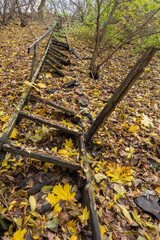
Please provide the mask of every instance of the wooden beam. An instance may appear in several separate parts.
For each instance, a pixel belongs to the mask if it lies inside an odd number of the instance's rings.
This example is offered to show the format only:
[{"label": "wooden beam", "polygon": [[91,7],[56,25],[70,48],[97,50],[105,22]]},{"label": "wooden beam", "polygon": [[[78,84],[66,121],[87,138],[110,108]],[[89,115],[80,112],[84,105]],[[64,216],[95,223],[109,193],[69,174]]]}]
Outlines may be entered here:
[{"label": "wooden beam", "polygon": [[73,117],[77,115],[76,113],[61,106],[57,105],[46,99],[41,98],[37,96],[31,95],[28,97],[28,100],[32,100],[41,102],[54,108],[60,110],[64,112],[70,116],[74,116]]},{"label": "wooden beam", "polygon": [[46,58],[47,59],[53,64],[57,67],[64,70],[64,67],[59,63],[55,60],[47,55]]},{"label": "wooden beam", "polygon": [[85,144],[81,136],[80,139],[80,148],[81,156],[83,156],[83,168],[87,170],[86,173],[86,178],[83,189],[83,198],[82,198],[84,205],[86,205],[89,211],[90,215],[89,214],[91,226],[92,232],[92,239],[95,240],[101,240],[100,226],[97,213],[95,201],[94,196],[93,186],[92,185],[91,174],[89,170],[89,160],[87,156],[87,152],[85,146]]},{"label": "wooden beam", "polygon": [[76,171],[80,170],[80,166],[79,166],[76,164],[71,163],[66,161],[64,161],[61,159],[47,154],[43,154],[36,152],[27,151],[20,148],[15,147],[11,146],[8,144],[4,144],[2,148],[3,151],[12,153],[17,155],[17,154],[22,156],[23,157],[27,157],[39,160],[45,162],[57,165],[58,166],[74,170],[75,171]]},{"label": "wooden beam", "polygon": [[59,51],[51,46],[50,46],[49,50],[54,52],[54,55],[56,52],[58,56],[59,55],[63,57],[68,58],[68,56],[60,51]]},{"label": "wooden beam", "polygon": [[56,59],[60,62],[65,65],[70,65],[71,64],[70,60],[67,60],[63,59],[59,56],[58,56],[53,52],[49,50],[49,54],[50,54]]},{"label": "wooden beam", "polygon": [[101,125],[110,115],[114,110],[116,106],[124,97],[136,81],[144,71],[146,67],[149,63],[156,52],[156,48],[152,47],[151,47],[146,50],[146,51],[142,56],[137,62],[130,72],[113,95],[109,101],[100,113],[96,119],[91,126],[91,127],[88,131],[85,136],[85,140],[87,144],[88,143],[92,137],[94,135]]},{"label": "wooden beam", "polygon": [[66,45],[64,45],[60,43],[56,42],[52,42],[52,45],[58,46],[63,48],[67,50],[69,50],[69,47]]},{"label": "wooden beam", "polygon": [[69,134],[73,135],[77,137],[80,137],[81,135],[81,133],[77,131],[77,132],[66,128],[64,127],[53,124],[43,119],[35,117],[31,115],[26,114],[22,111],[19,112],[19,117],[21,118],[25,118],[35,122],[49,126],[62,132],[65,132]]},{"label": "wooden beam", "polygon": [[58,23],[56,23],[52,25],[43,35],[32,44],[30,46],[28,49],[28,54],[32,51],[35,46],[36,45],[42,41],[48,34],[56,28],[57,24]]},{"label": "wooden beam", "polygon": [[45,59],[45,63],[53,69],[54,69],[56,73],[57,73],[61,76],[64,77],[64,74],[51,63],[49,62]]}]

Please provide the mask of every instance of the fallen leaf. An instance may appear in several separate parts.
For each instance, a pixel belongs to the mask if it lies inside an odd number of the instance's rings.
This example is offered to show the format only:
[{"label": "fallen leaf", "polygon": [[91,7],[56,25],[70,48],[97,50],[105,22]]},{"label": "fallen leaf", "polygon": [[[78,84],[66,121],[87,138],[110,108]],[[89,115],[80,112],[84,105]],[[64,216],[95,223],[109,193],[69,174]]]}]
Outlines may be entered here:
[{"label": "fallen leaf", "polygon": [[135,125],[132,123],[131,126],[128,131],[129,132],[135,133],[136,132],[139,130],[139,126]]},{"label": "fallen leaf", "polygon": [[106,231],[105,227],[101,225],[100,227],[101,237],[101,239],[104,235]]},{"label": "fallen leaf", "polygon": [[46,228],[52,229],[58,226],[59,220],[58,218],[54,218],[54,219],[47,223],[45,227]]},{"label": "fallen leaf", "polygon": [[87,222],[89,218],[89,210],[88,212],[87,207],[85,207],[82,211],[82,215],[79,216],[80,221],[83,223],[85,223],[86,226],[87,224]]},{"label": "fallen leaf", "polygon": [[120,208],[123,214],[127,220],[131,223],[133,222],[132,218],[131,218],[130,214],[124,205],[122,205],[118,204],[118,205]]},{"label": "fallen leaf", "polygon": [[73,235],[69,240],[77,240],[78,239],[77,236]]},{"label": "fallen leaf", "polygon": [[46,84],[42,83],[38,83],[37,86],[41,88],[47,88]]},{"label": "fallen leaf", "polygon": [[14,233],[13,238],[15,240],[25,240],[24,236],[27,230],[25,229],[21,230],[21,228],[19,228],[19,230]]},{"label": "fallen leaf", "polygon": [[96,173],[98,174],[95,174],[95,178],[97,182],[99,182],[103,179],[107,179],[106,175],[100,173]]},{"label": "fallen leaf", "polygon": [[29,198],[30,208],[31,206],[31,211],[34,212],[36,207],[36,201],[34,196],[30,196]]},{"label": "fallen leaf", "polygon": [[19,133],[19,131],[15,128],[14,128],[10,137],[11,138],[16,139]]}]

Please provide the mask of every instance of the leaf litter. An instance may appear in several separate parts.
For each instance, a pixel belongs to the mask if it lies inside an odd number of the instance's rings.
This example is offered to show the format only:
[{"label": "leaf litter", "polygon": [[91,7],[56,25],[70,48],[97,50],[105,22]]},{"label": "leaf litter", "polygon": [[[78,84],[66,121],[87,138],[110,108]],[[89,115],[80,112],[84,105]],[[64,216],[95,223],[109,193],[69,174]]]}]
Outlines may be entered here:
[{"label": "leaf litter", "polygon": [[[122,102],[118,106],[107,121],[93,138],[93,144],[88,149],[91,170],[96,203],[101,226],[102,239],[145,239],[159,239],[160,225],[157,219],[139,209],[134,202],[134,198],[143,195],[148,191],[155,191],[159,197],[159,168],[160,148],[159,135],[160,125],[158,112],[159,108],[159,57],[158,52],[145,72]],[[87,209],[82,207],[80,192],[76,182],[76,176],[72,179],[69,172],[63,171],[52,164],[42,163],[33,159],[25,159],[18,155],[14,156],[7,153],[0,169],[1,174],[0,185],[12,215],[19,228],[16,232],[2,198],[0,206],[2,219],[9,223],[10,229],[3,234],[1,239],[26,239],[31,236],[35,239],[44,238],[68,239],[72,240],[81,239],[81,234],[87,236],[89,213]],[[132,62],[136,62],[137,56],[131,53],[129,48],[122,48],[102,71],[103,76],[101,80],[91,80],[88,75],[88,60],[81,61],[72,57],[71,62],[75,64],[72,77],[69,71],[69,66],[65,68],[66,77],[57,79],[49,69],[40,73],[37,83],[34,87],[33,92],[60,105],[75,111],[82,121],[86,132],[92,122],[81,112],[91,113],[94,120],[132,66]],[[9,27],[13,29],[10,35],[8,27],[2,27],[3,63],[0,69],[1,77],[1,93],[0,124],[3,132],[10,117],[13,113],[25,89],[25,84],[28,80],[31,61],[31,57],[27,55],[24,45],[28,46],[30,40],[27,32],[19,27],[14,35],[15,28],[14,24]],[[75,143],[75,139],[65,136],[54,134],[52,129],[23,120],[14,130],[11,137],[12,143],[32,151],[38,150],[44,153],[48,152],[66,158],[71,161],[77,161],[78,157],[77,145]],[[70,118],[56,114],[49,108],[45,108],[43,104],[29,105],[25,109],[26,113],[31,112],[43,118],[48,119],[53,123],[57,121],[69,129],[79,129],[78,125],[71,122]],[[78,40],[70,35],[71,41],[77,52],[83,51],[83,55],[90,57],[88,49],[92,48],[92,44]],[[46,180],[46,174],[54,180],[51,184],[43,187],[41,191],[29,197],[27,192],[36,185]],[[62,88],[63,84],[74,79],[75,72],[78,80],[78,86],[71,88]],[[46,204],[51,204],[51,209],[44,213],[39,213]],[[26,44],[21,42],[22,30]],[[83,107],[81,101],[86,103]],[[83,91],[83,95],[78,94]]]}]

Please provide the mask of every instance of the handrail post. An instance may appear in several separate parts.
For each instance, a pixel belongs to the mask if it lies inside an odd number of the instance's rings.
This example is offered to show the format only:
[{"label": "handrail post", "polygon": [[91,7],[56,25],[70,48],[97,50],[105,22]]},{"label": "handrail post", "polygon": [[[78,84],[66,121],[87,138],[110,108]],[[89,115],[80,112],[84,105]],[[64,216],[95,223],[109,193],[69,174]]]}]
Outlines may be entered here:
[{"label": "handrail post", "polygon": [[38,45],[37,47],[38,44],[36,44],[35,43],[33,56],[31,69],[30,76],[30,80],[31,80],[34,74],[34,71],[36,63],[37,49]]}]

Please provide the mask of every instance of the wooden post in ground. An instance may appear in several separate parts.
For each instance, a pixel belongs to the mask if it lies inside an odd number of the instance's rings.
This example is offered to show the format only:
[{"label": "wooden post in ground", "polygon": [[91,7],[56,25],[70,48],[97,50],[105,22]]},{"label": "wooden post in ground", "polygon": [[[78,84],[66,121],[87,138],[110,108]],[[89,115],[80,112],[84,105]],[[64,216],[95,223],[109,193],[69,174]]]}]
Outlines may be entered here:
[{"label": "wooden post in ground", "polygon": [[151,47],[146,50],[146,51],[142,56],[137,62],[135,65],[124,80],[119,87],[105,106],[96,119],[93,123],[88,131],[85,136],[85,140],[87,144],[88,143],[104,121],[107,119],[114,110],[116,106],[123,98],[127,93],[136,81],[144,71],[146,67],[149,63],[154,55],[157,49],[153,47]]}]

